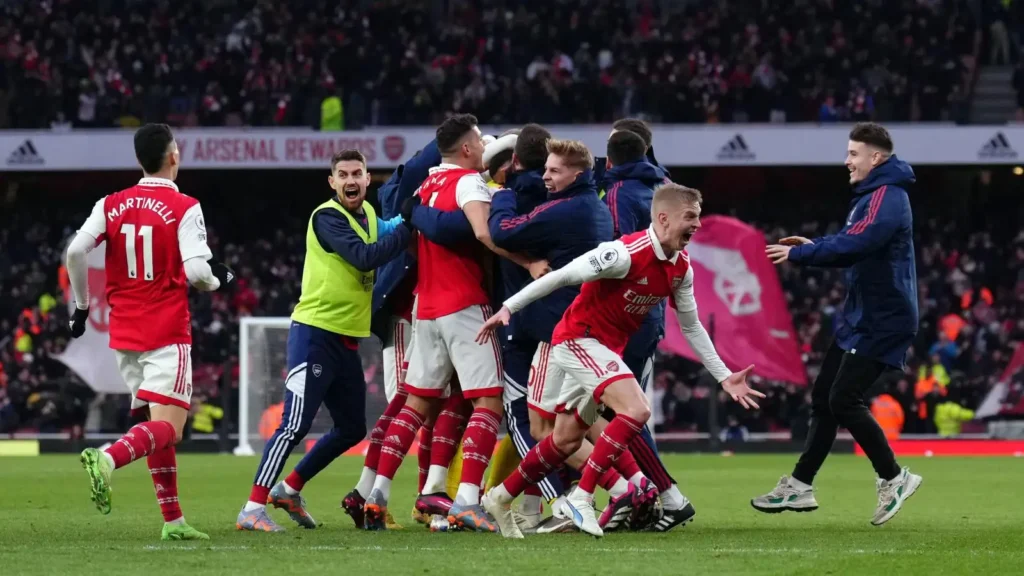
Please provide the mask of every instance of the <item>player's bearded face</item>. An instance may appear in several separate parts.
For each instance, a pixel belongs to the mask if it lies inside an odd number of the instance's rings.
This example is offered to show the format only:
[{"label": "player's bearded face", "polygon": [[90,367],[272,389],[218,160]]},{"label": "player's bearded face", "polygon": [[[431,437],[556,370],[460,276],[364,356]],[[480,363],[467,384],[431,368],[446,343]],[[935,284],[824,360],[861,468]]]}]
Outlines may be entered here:
[{"label": "player's bearded face", "polygon": [[485,147],[482,133],[478,127],[474,127],[473,131],[468,137],[464,145],[465,152],[469,158],[473,163],[472,169],[483,172],[486,168],[483,161],[483,155]]},{"label": "player's bearded face", "polygon": [[694,235],[701,226],[700,217],[701,209],[699,205],[686,203],[673,214],[663,214],[666,233],[671,249],[675,251],[683,250],[689,243]]},{"label": "player's bearded face", "polygon": [[366,195],[366,191],[371,177],[362,162],[351,160],[346,160],[337,163],[333,173],[329,178],[329,184],[335,191],[340,202],[346,210],[353,211],[357,210],[361,207]]}]

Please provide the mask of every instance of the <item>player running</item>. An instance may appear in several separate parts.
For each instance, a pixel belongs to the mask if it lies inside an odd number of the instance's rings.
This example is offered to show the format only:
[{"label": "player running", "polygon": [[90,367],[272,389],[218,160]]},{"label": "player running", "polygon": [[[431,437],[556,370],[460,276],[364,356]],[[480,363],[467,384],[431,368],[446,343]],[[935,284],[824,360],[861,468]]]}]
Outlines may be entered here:
[{"label": "player running", "polygon": [[812,389],[812,416],[804,450],[790,476],[783,476],[773,491],[750,500],[753,507],[761,512],[812,511],[819,508],[812,489],[813,480],[827,458],[840,426],[846,428],[868,457],[876,473],[877,506],[870,523],[877,526],[891,520],[922,484],[922,477],[900,467],[884,433],[864,401],[865,394],[891,373],[902,369],[906,353],[914,341],[919,321],[912,210],[906,189],[916,181],[911,166],[893,155],[893,142],[887,130],[877,123],[859,123],[850,130],[846,163],[854,193],[846,226],[835,234],[817,238],[789,237],[765,249],[773,264],[789,261],[799,265],[846,268],[847,295],[834,337]]},{"label": "player running", "polygon": [[103,515],[111,512],[111,472],[145,456],[164,521],[162,540],[189,540],[210,538],[186,523],[178,501],[175,446],[181,439],[192,396],[191,331],[187,284],[208,292],[232,282],[233,274],[226,266],[212,261],[200,202],[179,192],[175,182],[181,158],[169,126],[149,123],[134,133],[135,155],[145,174],[137,185],[99,200],[68,248],[67,266],[76,308],[70,321],[71,336],[81,337],[90,318],[90,297],[86,254],[105,240],[106,302],[109,309],[109,345],[114,351],[119,369],[132,394],[132,414],[146,417],[104,451],[89,447],[81,453],[81,461],[90,478],[92,499]]},{"label": "player running", "polygon": [[[308,529],[318,525],[306,510],[301,488],[327,465],[365,437],[365,379],[357,339],[370,336],[371,298],[375,269],[404,252],[411,236],[411,227],[398,217],[389,221],[379,220],[365,197],[370,178],[363,155],[358,150],[343,150],[332,156],[329,183],[335,194],[312,212],[306,231],[306,249],[300,298],[292,314],[288,340],[284,417],[265,447],[249,497],[236,519],[236,529],[275,532],[283,530],[267,513],[266,504],[286,510],[293,521]],[[291,451],[306,436],[322,403],[329,411],[335,426],[320,438],[283,482],[275,484]]]},{"label": "player running", "polygon": [[566,373],[559,397],[554,432],[534,448],[510,477],[483,497],[482,505],[496,520],[504,537],[522,537],[509,504],[528,486],[545,476],[579,449],[589,427],[595,422],[598,404],[604,404],[617,413],[598,439],[579,484],[566,500],[576,526],[595,536],[604,535],[594,511],[593,494],[599,479],[613,464],[650,416],[649,404],[635,377],[626,369],[620,355],[631,333],[637,330],[650,309],[668,297],[676,309],[682,332],[711,374],[733,398],[745,407],[758,407],[754,398],[765,396],[747,386],[746,379],[753,366],[732,374],[720,359],[698,317],[693,292],[693,273],[684,249],[700,225],[700,192],[675,184],[667,184],[657,189],[652,204],[652,225],[648,229],[602,245],[534,283],[506,301],[502,309],[485,323],[478,334],[478,342],[487,343],[495,327],[507,323],[514,312],[561,287],[583,283],[582,290],[553,332],[550,364]]},{"label": "player running", "polygon": [[[649,228],[651,222],[651,204],[655,188],[669,181],[667,171],[653,160],[652,132],[645,123],[636,119],[627,118],[616,121],[606,146],[607,154],[603,176],[606,193],[604,199],[613,217],[616,238]],[[638,514],[630,526],[633,530],[651,527],[656,531],[668,531],[689,521],[693,516],[694,510],[660,459],[649,426],[645,423],[640,435],[628,447],[643,473],[653,481],[663,503],[659,514]],[[639,328],[629,339],[623,354],[624,363],[638,379],[643,390],[647,391],[653,371],[654,355],[660,340],[664,337],[665,315],[665,302],[653,307]]]},{"label": "player running", "polygon": [[[447,510],[431,511],[450,513],[454,521],[472,528],[494,531],[495,527],[486,519],[479,505],[480,483],[493,451],[502,414],[503,379],[500,350],[496,338],[486,346],[478,346],[472,341],[489,314],[489,298],[482,261],[487,256],[476,242],[453,250],[420,237],[418,243],[417,307],[415,313],[415,336],[410,354],[406,386],[408,397],[403,408],[391,423],[386,434],[373,488],[364,508],[364,522],[367,529],[383,529],[392,480],[425,419],[436,412],[438,402],[453,375],[458,375],[462,395],[474,404],[463,439],[463,467],[461,480],[454,504]],[[444,211],[464,211],[479,241],[496,253],[514,259],[526,268],[531,264],[528,260],[493,247],[487,226],[491,192],[481,177],[484,143],[475,116],[465,114],[452,116],[438,128],[436,136],[443,161],[417,191],[421,202]],[[437,481],[428,475],[426,486],[436,485]],[[439,447],[435,436],[432,452]]]}]

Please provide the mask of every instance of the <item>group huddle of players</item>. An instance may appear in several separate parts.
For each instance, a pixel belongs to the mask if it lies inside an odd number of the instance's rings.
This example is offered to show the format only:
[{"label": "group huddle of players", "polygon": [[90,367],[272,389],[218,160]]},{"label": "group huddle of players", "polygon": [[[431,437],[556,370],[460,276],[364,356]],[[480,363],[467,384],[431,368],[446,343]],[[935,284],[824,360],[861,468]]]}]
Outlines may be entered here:
[{"label": "group huddle of players", "polygon": [[[392,478],[419,435],[419,484],[413,519],[437,529],[457,528],[496,532],[515,538],[524,534],[582,530],[596,536],[617,529],[667,531],[692,519],[695,512],[659,459],[646,424],[651,411],[639,378],[649,379],[653,353],[664,328],[664,298],[672,299],[684,333],[713,375],[738,402],[756,406],[745,380],[749,369],[733,374],[723,365],[697,317],[692,288],[692,272],[684,248],[699,227],[700,192],[672,183],[653,157],[650,128],[636,119],[617,122],[608,140],[607,157],[596,162],[584,143],[557,139],[536,123],[495,137],[482,136],[474,116],[458,114],[437,129],[438,163],[410,198],[381,197],[382,205],[399,204],[402,219],[416,229],[416,269],[388,294],[389,306],[375,306],[375,315],[387,315],[384,360],[389,405],[372,430],[361,479],[341,505],[360,528],[379,531],[395,524],[388,510]],[[311,522],[302,504],[290,498],[278,505],[303,525]],[[491,311],[494,254],[503,308],[495,315]],[[595,510],[594,493],[599,486],[608,492],[608,506]],[[502,419],[509,433],[491,464]],[[465,214],[465,224],[443,219],[453,213]],[[542,500],[548,498],[553,516],[544,519]],[[517,509],[510,504],[522,494]],[[488,483],[483,474],[491,463]]]}]

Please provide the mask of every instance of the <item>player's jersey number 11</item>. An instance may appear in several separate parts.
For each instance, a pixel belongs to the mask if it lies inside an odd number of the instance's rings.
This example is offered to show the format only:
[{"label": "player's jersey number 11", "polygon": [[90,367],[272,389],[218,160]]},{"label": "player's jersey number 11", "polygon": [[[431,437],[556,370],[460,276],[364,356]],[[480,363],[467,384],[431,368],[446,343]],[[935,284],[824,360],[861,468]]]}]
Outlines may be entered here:
[{"label": "player's jersey number 11", "polygon": [[146,282],[154,280],[153,259],[153,230],[151,225],[144,225],[137,228],[134,224],[125,223],[120,227],[120,232],[125,238],[125,247],[127,262],[127,274],[130,279],[138,278],[137,235],[142,241],[142,256],[143,278]]}]

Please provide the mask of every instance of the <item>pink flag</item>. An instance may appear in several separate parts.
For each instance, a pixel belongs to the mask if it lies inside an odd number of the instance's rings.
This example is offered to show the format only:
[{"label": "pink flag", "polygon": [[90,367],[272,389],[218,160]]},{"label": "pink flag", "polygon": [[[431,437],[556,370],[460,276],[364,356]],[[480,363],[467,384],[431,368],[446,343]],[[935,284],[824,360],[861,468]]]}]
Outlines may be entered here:
[{"label": "pink flag", "polygon": [[[711,317],[714,317],[714,344],[724,362],[730,369],[737,370],[754,363],[754,374],[767,379],[806,384],[806,371],[801,359],[796,335],[775,267],[765,256],[766,243],[763,234],[754,228],[734,218],[719,216],[710,216],[702,219],[702,227],[687,249],[694,272],[694,287],[700,319],[706,328],[711,332]],[[673,310],[668,309],[666,323],[666,336],[659,349],[699,361],[681,333]]]}]

